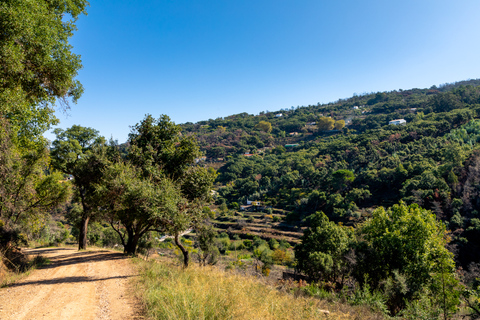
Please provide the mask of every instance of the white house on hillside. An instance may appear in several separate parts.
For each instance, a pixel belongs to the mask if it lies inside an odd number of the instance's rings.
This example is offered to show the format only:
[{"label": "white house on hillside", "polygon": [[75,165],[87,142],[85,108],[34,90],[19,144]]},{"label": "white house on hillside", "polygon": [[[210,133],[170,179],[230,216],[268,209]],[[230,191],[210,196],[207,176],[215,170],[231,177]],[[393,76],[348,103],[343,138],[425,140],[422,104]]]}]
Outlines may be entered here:
[{"label": "white house on hillside", "polygon": [[406,120],[402,119],[397,119],[389,121],[389,125],[404,125],[406,124]]}]

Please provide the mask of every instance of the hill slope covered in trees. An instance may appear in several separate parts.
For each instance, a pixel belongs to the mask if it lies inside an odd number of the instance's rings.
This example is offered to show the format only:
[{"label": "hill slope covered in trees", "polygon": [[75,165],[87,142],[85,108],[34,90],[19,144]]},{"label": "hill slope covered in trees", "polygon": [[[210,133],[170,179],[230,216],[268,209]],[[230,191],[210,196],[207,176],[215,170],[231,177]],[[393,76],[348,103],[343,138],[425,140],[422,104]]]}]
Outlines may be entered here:
[{"label": "hill slope covered in trees", "polygon": [[[480,131],[480,91],[478,79],[426,89],[416,89],[367,94],[327,104],[293,108],[276,112],[262,112],[257,116],[242,114],[191,124],[182,124],[183,132],[196,134],[200,145],[206,154],[206,161],[215,162],[219,167],[217,204],[225,203],[232,208],[249,200],[260,200],[262,205],[287,210],[287,222],[299,225],[311,213],[322,210],[331,220],[352,225],[370,216],[372,208],[392,205],[402,200],[408,204],[415,203],[434,212],[438,218],[446,223],[454,238],[450,246],[464,266],[480,260],[479,242],[480,222],[478,215],[480,207],[477,197],[480,180],[477,173],[480,161],[477,143]],[[336,122],[343,120],[348,124],[340,130],[322,130],[318,123],[330,116]],[[406,125],[389,125],[389,120],[406,119]]]}]

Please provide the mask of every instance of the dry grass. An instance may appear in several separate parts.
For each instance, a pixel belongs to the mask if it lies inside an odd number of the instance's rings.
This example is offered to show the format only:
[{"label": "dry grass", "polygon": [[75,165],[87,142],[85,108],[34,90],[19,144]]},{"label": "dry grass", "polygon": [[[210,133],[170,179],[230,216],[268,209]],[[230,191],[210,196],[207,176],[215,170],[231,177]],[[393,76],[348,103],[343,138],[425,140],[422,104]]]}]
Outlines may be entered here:
[{"label": "dry grass", "polygon": [[213,267],[206,267],[202,268],[194,265],[185,270],[169,262],[146,262],[142,260],[137,260],[141,275],[137,291],[145,306],[147,317],[153,319],[287,319],[383,319],[380,315],[371,314],[365,307],[353,307],[345,304],[328,302],[324,300],[301,296],[296,297],[289,293],[279,291],[263,283],[256,278],[223,271]]},{"label": "dry grass", "polygon": [[0,257],[0,288],[6,287],[24,278],[29,275],[32,268],[39,267],[43,265],[48,264],[49,260],[39,256],[35,257],[32,261],[29,261],[27,256],[19,251],[15,253],[14,258],[10,255],[5,254],[5,252],[1,252]]}]

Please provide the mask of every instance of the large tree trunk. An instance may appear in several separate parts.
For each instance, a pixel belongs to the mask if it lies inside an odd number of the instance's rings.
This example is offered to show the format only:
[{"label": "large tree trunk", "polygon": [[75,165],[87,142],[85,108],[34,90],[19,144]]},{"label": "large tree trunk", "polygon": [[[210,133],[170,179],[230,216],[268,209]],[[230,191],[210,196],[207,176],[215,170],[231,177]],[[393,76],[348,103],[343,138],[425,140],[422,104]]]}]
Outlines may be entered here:
[{"label": "large tree trunk", "polygon": [[88,225],[90,217],[88,216],[83,216],[81,222],[80,226],[79,241],[79,250],[85,250],[87,246],[87,235]]},{"label": "large tree trunk", "polygon": [[136,254],[136,251],[138,243],[140,236],[137,234],[132,233],[134,232],[128,232],[128,238],[125,246],[124,247],[124,254],[128,255],[132,255],[132,256]]},{"label": "large tree trunk", "polygon": [[175,243],[179,248],[181,250],[184,257],[184,268],[187,268],[189,264],[189,253],[187,249],[183,246],[179,240],[179,234],[177,233],[175,233],[175,238],[174,236]]}]

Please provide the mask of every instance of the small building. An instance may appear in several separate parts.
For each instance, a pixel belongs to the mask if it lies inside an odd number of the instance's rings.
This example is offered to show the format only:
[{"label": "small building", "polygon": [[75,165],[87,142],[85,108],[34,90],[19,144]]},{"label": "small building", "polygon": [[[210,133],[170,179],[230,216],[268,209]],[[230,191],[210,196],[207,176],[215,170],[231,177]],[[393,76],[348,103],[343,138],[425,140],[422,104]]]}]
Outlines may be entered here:
[{"label": "small building", "polygon": [[307,123],[307,125],[312,126],[316,125],[316,122],[311,122]]},{"label": "small building", "polygon": [[254,155],[255,154],[245,153],[244,156],[246,157],[250,157]]},{"label": "small building", "polygon": [[277,114],[274,116],[278,118],[283,116],[283,114],[281,113]]},{"label": "small building", "polygon": [[291,136],[295,136],[299,134],[298,132],[292,132],[288,134]]},{"label": "small building", "polygon": [[195,159],[195,163],[199,163],[201,161],[206,161],[207,157],[205,156],[201,156],[203,157],[197,158]]},{"label": "small building", "polygon": [[299,146],[299,144],[286,144],[285,146],[286,148],[290,148]]},{"label": "small building", "polygon": [[353,109],[356,110],[360,108],[358,106],[354,106]]},{"label": "small building", "polygon": [[397,119],[389,121],[389,125],[404,125],[406,124],[406,120],[404,119]]}]

